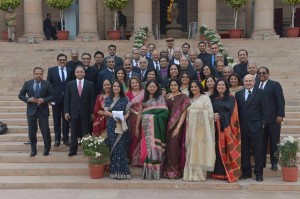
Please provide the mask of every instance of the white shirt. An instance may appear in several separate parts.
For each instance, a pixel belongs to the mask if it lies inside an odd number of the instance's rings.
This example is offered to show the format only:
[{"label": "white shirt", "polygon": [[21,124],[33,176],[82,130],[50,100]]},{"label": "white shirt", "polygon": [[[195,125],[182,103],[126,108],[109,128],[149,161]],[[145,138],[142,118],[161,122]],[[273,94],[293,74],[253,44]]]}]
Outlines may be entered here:
[{"label": "white shirt", "polygon": [[58,66],[59,74],[61,80],[62,82],[62,70],[60,69],[63,69],[65,81],[66,81],[67,77],[67,74],[66,67],[62,67]]},{"label": "white shirt", "polygon": [[[245,102],[247,100],[249,93],[248,91],[250,90],[247,89],[245,89]],[[251,88],[250,91],[251,91],[251,96],[253,93],[253,88]]]},{"label": "white shirt", "polygon": [[180,61],[174,58],[174,63],[178,65],[180,64]]}]

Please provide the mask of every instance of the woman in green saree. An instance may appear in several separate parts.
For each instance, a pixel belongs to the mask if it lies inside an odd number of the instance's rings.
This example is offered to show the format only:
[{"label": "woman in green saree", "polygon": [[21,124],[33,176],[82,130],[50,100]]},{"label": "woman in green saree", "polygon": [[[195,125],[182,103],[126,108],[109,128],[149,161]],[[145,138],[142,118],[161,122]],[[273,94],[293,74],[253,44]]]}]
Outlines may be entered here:
[{"label": "woman in green saree", "polygon": [[159,83],[155,80],[149,80],[146,85],[143,103],[140,109],[140,114],[142,114],[142,129],[141,152],[141,162],[143,162],[143,166],[142,179],[160,179],[163,173],[163,169],[162,169],[164,161],[166,142],[166,127],[168,116],[168,109],[164,97],[161,95]]}]

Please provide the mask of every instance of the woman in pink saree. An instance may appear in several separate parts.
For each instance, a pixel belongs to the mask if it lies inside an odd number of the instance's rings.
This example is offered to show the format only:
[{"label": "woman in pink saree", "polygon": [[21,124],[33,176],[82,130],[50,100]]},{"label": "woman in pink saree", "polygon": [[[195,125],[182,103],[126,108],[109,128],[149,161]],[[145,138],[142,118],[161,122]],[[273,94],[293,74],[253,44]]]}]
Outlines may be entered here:
[{"label": "woman in pink saree", "polygon": [[130,112],[128,120],[128,124],[131,135],[131,140],[132,142],[130,146],[130,152],[129,150],[131,166],[142,166],[142,164],[140,161],[140,157],[141,137],[141,133],[142,129],[141,124],[141,116],[142,115],[138,114],[139,110],[142,105],[142,102],[144,98],[144,90],[143,90],[141,82],[138,77],[133,77],[129,80],[128,87],[128,91],[126,94],[130,102]]}]

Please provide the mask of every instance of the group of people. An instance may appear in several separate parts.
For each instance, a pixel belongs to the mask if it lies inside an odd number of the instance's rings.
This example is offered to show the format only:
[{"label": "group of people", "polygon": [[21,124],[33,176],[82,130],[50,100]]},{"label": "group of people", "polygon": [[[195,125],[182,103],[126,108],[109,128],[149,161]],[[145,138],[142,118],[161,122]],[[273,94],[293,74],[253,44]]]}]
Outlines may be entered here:
[{"label": "group of people", "polygon": [[[124,59],[116,55],[116,45],[109,45],[107,58],[101,50],[94,53],[95,64],[91,65],[91,53],[82,53],[80,61],[78,50],[72,50],[70,62],[65,54],[57,55],[57,65],[48,69],[47,81],[42,79],[44,70],[38,66],[34,70],[34,79],[26,81],[18,97],[27,104],[27,114],[31,151],[30,156],[37,155],[36,144],[37,118],[44,140],[44,155],[49,155],[51,140],[48,119],[49,115],[48,102],[52,105],[55,139],[54,146],[59,146],[62,138],[63,143],[70,147],[68,156],[77,155],[78,144],[83,136],[87,134],[107,137],[106,142],[110,149],[110,179],[131,179],[130,167],[142,167],[142,179],[158,179],[162,178],[175,179],[182,178],[187,181],[205,181],[208,177],[235,182],[239,179],[252,178],[251,152],[255,159],[254,173],[258,182],[263,181],[263,169],[266,165],[267,144],[270,142],[271,170],[277,170],[277,160],[274,155],[280,138],[280,127],[283,120],[285,103],[282,89],[279,83],[269,79],[270,72],[267,67],[257,68],[255,62],[248,61],[248,53],[245,49],[238,52],[240,63],[232,67],[227,65],[226,57],[219,53],[217,44],[211,44],[211,54],[206,51],[206,42],[199,42],[199,55],[196,50],[191,50],[189,43],[183,43],[182,48],[174,47],[174,38],[166,39],[167,49],[159,52],[152,43],[139,49],[133,49],[131,53],[124,55]],[[116,134],[116,129],[121,121],[115,118],[114,111],[122,111],[129,130]],[[71,138],[69,138],[69,123],[71,128]]]}]

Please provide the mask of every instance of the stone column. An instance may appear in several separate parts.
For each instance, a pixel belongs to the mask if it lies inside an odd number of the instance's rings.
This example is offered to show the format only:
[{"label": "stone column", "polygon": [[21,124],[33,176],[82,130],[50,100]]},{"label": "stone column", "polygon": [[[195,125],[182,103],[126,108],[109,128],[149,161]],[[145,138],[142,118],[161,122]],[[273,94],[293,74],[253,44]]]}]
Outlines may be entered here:
[{"label": "stone column", "polygon": [[152,30],[152,0],[134,0],[134,32],[135,32],[142,26],[147,26],[149,31],[148,32],[147,40],[153,40],[154,38]]},{"label": "stone column", "polygon": [[77,39],[85,41],[98,41],[97,22],[97,13],[96,0],[88,0],[90,1],[84,0],[79,0],[79,33],[77,37]]},{"label": "stone column", "polygon": [[32,38],[36,41],[41,41],[44,39],[43,26],[42,4],[42,0],[28,0],[24,1],[24,35],[18,39],[20,40],[18,41],[26,41],[29,39],[27,38]]},{"label": "stone column", "polygon": [[216,15],[217,15],[216,11],[217,7],[216,0],[198,0],[198,30],[203,25],[207,25],[209,29],[212,29],[216,31],[216,26],[217,22]]},{"label": "stone column", "polygon": [[255,4],[254,6],[255,8],[254,13],[255,11],[254,18],[254,30],[252,36],[253,39],[276,39],[280,37],[275,33],[273,26],[274,20],[274,0],[255,0]]},{"label": "stone column", "polygon": [[104,0],[100,0],[99,2],[98,0],[98,11],[97,13],[98,15],[97,19],[98,17],[97,24],[98,28],[97,28],[99,36],[99,39],[104,39],[105,37],[105,7],[103,1]]}]

